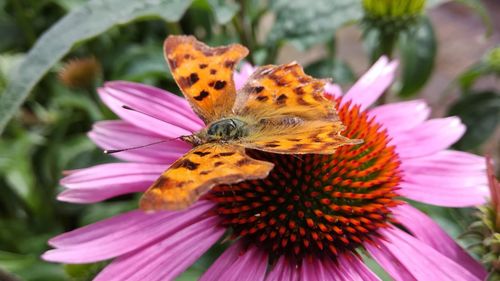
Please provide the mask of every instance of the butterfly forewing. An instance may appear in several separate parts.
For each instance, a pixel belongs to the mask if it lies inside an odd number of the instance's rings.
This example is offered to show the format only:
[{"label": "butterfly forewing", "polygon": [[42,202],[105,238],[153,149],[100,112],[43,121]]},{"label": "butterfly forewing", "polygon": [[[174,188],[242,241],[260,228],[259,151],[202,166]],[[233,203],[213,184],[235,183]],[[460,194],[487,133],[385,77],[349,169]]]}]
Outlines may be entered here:
[{"label": "butterfly forewing", "polygon": [[317,120],[321,119],[332,120],[338,120],[338,116],[334,108],[334,104],[323,96],[326,81],[315,79],[305,74],[301,66],[294,62],[293,63],[277,66],[271,65],[260,67],[252,74],[243,88],[238,91],[235,103],[233,107],[233,111],[236,115],[243,116],[247,116],[254,119],[258,119],[274,117],[293,116],[308,120]]},{"label": "butterfly forewing", "polygon": [[208,143],[194,148],[171,165],[153,184],[146,192],[141,199],[140,205],[141,209],[149,211],[160,210],[179,210],[188,207],[202,195],[215,185],[220,184],[230,184],[239,182],[244,180],[265,178],[273,167],[272,163],[267,162],[254,159],[245,154],[245,149],[239,146],[227,144],[223,145]]},{"label": "butterfly forewing", "polygon": [[170,36],[165,40],[164,47],[165,56],[175,80],[194,110],[207,124],[213,121],[229,115],[235,99],[235,87],[233,79],[234,68],[242,58],[248,54],[248,50],[241,45],[236,44],[214,48],[208,46],[198,41],[192,36]]}]

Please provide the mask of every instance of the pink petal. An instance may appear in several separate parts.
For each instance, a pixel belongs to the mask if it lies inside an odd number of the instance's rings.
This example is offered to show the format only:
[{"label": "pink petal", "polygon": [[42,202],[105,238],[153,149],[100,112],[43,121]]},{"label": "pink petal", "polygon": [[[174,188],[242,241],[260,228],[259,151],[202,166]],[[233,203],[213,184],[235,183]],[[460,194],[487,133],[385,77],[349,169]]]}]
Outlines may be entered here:
[{"label": "pink petal", "polygon": [[323,261],[320,260],[316,258],[309,260],[307,258],[303,260],[303,261],[300,268],[301,277],[300,278],[301,281],[321,281],[326,280],[328,279],[328,275],[327,271],[324,267],[323,265]]},{"label": "pink petal", "polygon": [[[391,276],[397,280],[434,280],[467,281],[477,281],[482,280],[477,276],[475,276],[464,268],[426,244],[406,233],[396,228],[382,229],[378,232],[385,238],[376,240],[380,248],[373,246],[369,246],[369,251],[381,264]],[[391,255],[386,258],[398,260],[397,264],[389,265],[386,260],[379,260],[381,255],[385,255],[388,253]],[[405,275],[393,271],[396,267],[399,271],[403,268],[407,270],[401,272]],[[413,277],[404,276],[408,273]]]},{"label": "pink petal", "polygon": [[357,257],[353,255],[343,255],[339,257],[339,264],[338,269],[343,276],[349,276],[348,280],[372,281],[377,281],[382,280],[373,272]]},{"label": "pink petal", "polygon": [[369,243],[365,244],[366,249],[374,260],[376,260],[381,267],[396,281],[413,281],[417,280],[399,259],[390,251],[382,245],[373,245]]},{"label": "pink petal", "polygon": [[404,182],[431,187],[442,188],[450,190],[451,189],[466,188],[476,186],[486,185],[487,181],[486,176],[484,171],[478,171],[460,172],[453,169],[432,169],[432,167],[412,167],[404,166],[404,176],[403,178]]},{"label": "pink petal", "polygon": [[433,119],[425,122],[408,131],[392,134],[393,140],[390,144],[396,145],[396,150],[402,159],[425,156],[438,152],[447,148],[458,140],[465,133],[465,127],[457,117],[447,117],[449,118]]},{"label": "pink petal", "polygon": [[485,199],[488,197],[487,184],[485,172],[485,165],[481,157],[476,156],[467,153],[454,151],[441,151],[432,155],[407,159],[402,160],[401,168],[404,172],[403,180],[400,184],[401,189],[400,194],[414,200],[420,201],[431,204],[447,206],[472,206],[484,203]]},{"label": "pink petal", "polygon": [[395,71],[397,67],[397,62],[395,61],[389,62],[385,56],[379,59],[351,88],[345,95],[341,104],[344,104],[351,100],[353,105],[361,105],[361,112],[374,103],[383,93],[387,89],[394,79]]},{"label": "pink petal", "polygon": [[[202,128],[204,123],[189,109],[187,101],[168,92],[155,88],[133,83],[121,82],[107,82],[104,88],[97,89],[104,103],[122,119],[136,126],[171,139],[182,135],[187,135]],[[145,113],[145,114],[132,111],[123,108],[122,105],[126,105],[137,110]]]},{"label": "pink petal", "polygon": [[396,219],[404,225],[416,237],[420,240],[454,261],[458,264],[464,267],[473,274],[483,279],[487,274],[485,270],[480,263],[475,260],[450,237],[446,232],[442,230],[440,226],[423,213],[408,204],[398,206],[393,209],[393,213]]},{"label": "pink petal", "polygon": [[108,164],[97,165],[89,168],[81,169],[73,173],[62,179],[60,183],[68,189],[61,193],[58,197],[59,200],[68,202],[81,203],[89,203],[101,201],[116,196],[128,193],[139,192],[145,191],[159,176],[169,165],[134,163],[112,163]]},{"label": "pink petal", "polygon": [[454,174],[467,172],[470,173],[483,173],[486,169],[484,158],[473,154],[459,151],[447,150],[443,150],[428,156],[406,159],[402,162],[401,167],[405,171],[413,173],[441,173]]},{"label": "pink petal", "polygon": [[178,139],[170,140],[164,137],[134,126],[124,121],[116,120],[118,121],[105,121],[99,122],[94,125],[92,131],[88,134],[95,144],[106,150],[131,148],[150,144],[162,141],[164,142],[140,148],[125,151],[112,154],[114,156],[125,161],[170,164],[179,158],[188,151],[192,146]]},{"label": "pink petal", "polygon": [[236,91],[242,88],[250,76],[254,71],[255,69],[251,64],[247,62],[243,62],[240,71],[235,71],[233,77],[235,84]]},{"label": "pink petal", "polygon": [[324,269],[327,276],[326,280],[350,281],[354,280],[361,281],[363,280],[355,279],[355,277],[350,275],[350,274],[346,269],[340,268],[339,264],[334,262],[330,260],[325,260],[323,261],[324,267]]},{"label": "pink petal", "polygon": [[463,187],[456,188],[444,186],[429,186],[405,182],[398,184],[401,189],[397,191],[400,195],[416,201],[439,206],[452,207],[467,207],[480,205],[485,203],[488,196],[488,187],[485,185]]},{"label": "pink petal", "polygon": [[225,228],[219,226],[221,219],[218,217],[209,217],[178,230],[172,235],[162,240],[152,243],[148,246],[122,256],[115,260],[100,273],[94,280],[99,281],[122,281],[120,280],[139,281],[146,280],[150,281],[161,280],[173,280],[193,263],[216,242],[225,233]]},{"label": "pink petal", "polygon": [[374,117],[376,121],[384,126],[388,130],[389,134],[408,130],[413,128],[425,121],[430,116],[430,109],[426,103],[422,100],[415,100],[411,101],[400,102],[382,105],[371,109],[368,113],[370,117]]},{"label": "pink petal", "polygon": [[286,280],[293,281],[298,281],[300,277],[300,272],[296,266],[291,264],[287,259],[285,256],[281,256],[278,261],[274,266],[273,268],[266,278],[266,281],[282,281]]},{"label": "pink petal", "polygon": [[342,96],[342,90],[339,85],[330,83],[327,83],[325,86],[325,94],[328,95],[333,96],[331,97],[337,98]]},{"label": "pink petal", "polygon": [[224,280],[245,281],[264,280],[268,260],[267,259],[267,255],[264,251],[252,246],[245,250],[240,241],[238,241],[225,251],[207,271],[203,275],[200,279],[200,281],[214,280]]},{"label": "pink petal", "polygon": [[68,263],[86,263],[104,260],[119,256],[142,247],[157,240],[175,233],[200,220],[200,216],[212,208],[214,204],[210,202],[202,200],[197,202],[187,210],[179,212],[160,212],[152,214],[147,214],[141,211],[133,211],[108,219],[65,233],[55,237],[49,240],[49,244],[57,248],[46,252],[41,256],[48,261]]}]

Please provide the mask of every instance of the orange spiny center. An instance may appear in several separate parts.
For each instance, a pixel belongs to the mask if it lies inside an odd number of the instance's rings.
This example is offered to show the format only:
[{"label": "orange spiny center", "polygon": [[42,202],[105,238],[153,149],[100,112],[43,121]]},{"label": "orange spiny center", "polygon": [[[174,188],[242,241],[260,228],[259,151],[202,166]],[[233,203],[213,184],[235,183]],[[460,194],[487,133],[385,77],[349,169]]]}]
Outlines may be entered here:
[{"label": "orange spiny center", "polygon": [[275,167],[266,179],[249,181],[237,184],[216,186],[207,197],[219,204],[216,210],[224,219],[224,224],[231,229],[233,238],[240,238],[249,243],[265,248],[275,258],[284,255],[300,260],[306,256],[315,255],[335,257],[342,252],[349,251],[353,252],[365,242],[369,242],[380,227],[386,227],[391,220],[391,207],[398,205],[396,189],[400,180],[399,159],[392,146],[388,145],[389,140],[386,132],[356,106],[350,107],[348,103],[338,109],[340,117],[346,128],[342,135],[352,138],[363,139],[365,143],[354,146],[344,146],[331,155],[284,155],[253,151],[248,151],[252,157],[275,163]]}]

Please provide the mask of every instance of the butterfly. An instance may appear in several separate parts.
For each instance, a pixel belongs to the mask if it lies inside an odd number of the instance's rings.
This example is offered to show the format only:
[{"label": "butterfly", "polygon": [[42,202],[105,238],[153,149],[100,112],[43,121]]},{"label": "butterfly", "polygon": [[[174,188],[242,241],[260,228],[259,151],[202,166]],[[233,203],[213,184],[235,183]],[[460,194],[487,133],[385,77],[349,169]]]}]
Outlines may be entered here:
[{"label": "butterfly", "polygon": [[176,82],[194,111],[205,122],[206,127],[198,132],[180,138],[194,147],[170,166],[152,185],[140,199],[140,208],[147,211],[166,210],[180,210],[188,207],[215,185],[237,183],[242,181],[265,178],[274,167],[273,163],[251,158],[246,153],[247,148],[281,154],[332,154],[339,146],[359,144],[361,140],[349,139],[339,134],[345,128],[340,121],[332,101],[325,98],[323,94],[326,81],[315,79],[305,74],[301,66],[295,62],[282,65],[268,65],[257,68],[242,88],[236,92],[233,76],[235,66],[249,53],[243,45],[235,44],[218,47],[209,47],[192,36],[169,36],[164,43],[165,57]]}]

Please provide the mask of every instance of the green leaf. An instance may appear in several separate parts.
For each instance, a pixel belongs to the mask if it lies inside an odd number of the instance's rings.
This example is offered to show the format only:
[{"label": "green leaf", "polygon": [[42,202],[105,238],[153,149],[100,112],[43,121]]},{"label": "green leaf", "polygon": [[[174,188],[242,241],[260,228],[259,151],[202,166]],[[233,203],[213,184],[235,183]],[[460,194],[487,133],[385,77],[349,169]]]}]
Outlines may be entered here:
[{"label": "green leaf", "polygon": [[192,1],[186,0],[155,0],[147,1],[125,0],[93,0],[68,14],[41,36],[20,66],[6,90],[0,97],[0,133],[2,132],[6,124],[27,97],[30,91],[49,69],[68,52],[76,44],[96,36],[116,25],[147,17],[160,17],[167,21],[178,21]]},{"label": "green leaf", "polygon": [[105,261],[104,262],[100,262],[85,264],[68,264],[64,265],[64,269],[67,275],[70,276],[72,281],[91,281],[105,266],[109,264],[109,262]]},{"label": "green leaf", "polygon": [[460,117],[463,123],[467,126],[467,130],[464,136],[455,145],[455,147],[461,150],[468,150],[473,149],[480,145],[491,136],[499,124],[500,116],[500,93],[492,91],[483,91],[485,92],[471,93],[464,96],[451,106],[449,111],[449,115],[455,115]]},{"label": "green leaf", "polygon": [[0,57],[0,91],[4,90],[8,81],[12,78],[12,75],[16,68],[20,63],[24,57],[24,55],[22,54],[1,54]]},{"label": "green leaf", "polygon": [[66,279],[61,265],[56,264],[52,264],[42,261],[37,255],[24,255],[1,251],[0,252],[0,264],[2,268],[22,278],[21,280],[32,281],[43,281],[47,280],[56,281],[62,281]]},{"label": "green leaf", "polygon": [[239,11],[240,7],[238,4],[232,1],[228,0],[207,0],[213,11],[214,12],[216,21],[220,24],[224,24],[230,21],[236,14]]},{"label": "green leaf", "polygon": [[477,79],[483,76],[487,75],[491,73],[491,70],[485,62],[478,62],[470,67],[457,78],[457,80],[463,92],[465,92],[469,91],[472,86],[473,86]]},{"label": "green leaf", "polygon": [[470,67],[457,78],[457,82],[458,82],[461,88],[462,92],[466,92],[470,90],[478,79],[485,76],[489,75],[493,75],[500,76],[500,46],[491,49],[485,54],[481,60]]},{"label": "green leaf", "polygon": [[155,82],[158,80],[164,79],[170,75],[168,68],[163,56],[163,46],[155,42],[143,45],[132,45],[125,50],[122,55],[118,56],[115,62],[114,69],[112,76],[112,79],[120,79],[144,83],[149,82]]},{"label": "green leaf", "polygon": [[35,211],[41,198],[37,198],[36,185],[36,177],[35,177],[31,160],[32,159],[35,146],[44,143],[44,138],[38,134],[25,132],[23,130],[15,139],[3,140],[0,141],[0,170],[4,176],[7,184],[11,189],[31,210]]},{"label": "green leaf", "polygon": [[282,41],[287,41],[291,43],[299,50],[305,50],[315,44],[325,42],[334,37],[335,30],[349,22],[360,19],[363,13],[361,2],[360,0],[338,0],[334,1],[326,0],[309,1],[297,0],[278,0],[271,3],[271,10],[276,13],[276,20],[269,34],[269,44],[274,45]]},{"label": "green leaf", "polygon": [[423,87],[429,78],[432,72],[435,60],[437,48],[436,38],[431,24],[428,19],[423,17],[416,28],[401,34],[400,41],[400,46],[402,69],[401,87],[399,95],[403,97],[408,97],[413,95]]},{"label": "green leaf", "polygon": [[355,75],[351,68],[345,62],[337,60],[326,59],[322,59],[312,63],[305,68],[305,72],[309,75],[319,78],[333,78],[333,82],[339,84],[349,84],[355,82]]}]

